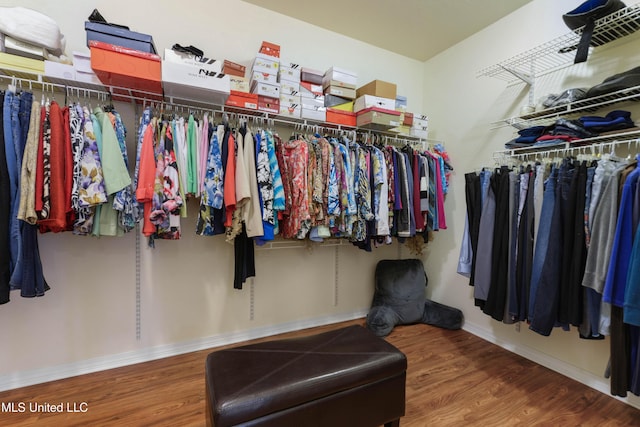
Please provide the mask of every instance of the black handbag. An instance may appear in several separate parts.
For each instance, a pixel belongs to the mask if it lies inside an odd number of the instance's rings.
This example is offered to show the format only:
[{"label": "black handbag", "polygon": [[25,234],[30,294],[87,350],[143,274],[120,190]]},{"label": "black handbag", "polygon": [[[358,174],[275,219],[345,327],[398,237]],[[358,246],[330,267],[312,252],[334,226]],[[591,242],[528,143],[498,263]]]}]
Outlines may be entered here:
[{"label": "black handbag", "polygon": [[[563,19],[566,25],[572,30],[576,31],[582,28],[581,38],[577,46],[563,49],[560,52],[562,53],[577,49],[576,55],[574,63],[586,62],[589,46],[592,45],[592,38],[595,27],[595,21],[626,7],[626,5],[620,0],[587,0],[575,9],[563,15]],[[610,37],[606,37],[607,40],[611,40],[617,37],[613,33]]]}]

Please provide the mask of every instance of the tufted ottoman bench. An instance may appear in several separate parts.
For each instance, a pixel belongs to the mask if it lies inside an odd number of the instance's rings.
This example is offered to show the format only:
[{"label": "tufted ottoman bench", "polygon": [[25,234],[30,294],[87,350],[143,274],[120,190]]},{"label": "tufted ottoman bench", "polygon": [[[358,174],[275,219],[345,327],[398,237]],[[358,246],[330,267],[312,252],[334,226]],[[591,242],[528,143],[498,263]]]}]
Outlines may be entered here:
[{"label": "tufted ottoman bench", "polygon": [[407,362],[404,354],[393,346],[361,326],[351,326],[307,337],[277,340],[212,352],[207,357],[205,371],[208,426],[223,427],[239,425],[286,427],[341,426],[350,427],[399,426],[399,420],[405,410],[405,383]]}]

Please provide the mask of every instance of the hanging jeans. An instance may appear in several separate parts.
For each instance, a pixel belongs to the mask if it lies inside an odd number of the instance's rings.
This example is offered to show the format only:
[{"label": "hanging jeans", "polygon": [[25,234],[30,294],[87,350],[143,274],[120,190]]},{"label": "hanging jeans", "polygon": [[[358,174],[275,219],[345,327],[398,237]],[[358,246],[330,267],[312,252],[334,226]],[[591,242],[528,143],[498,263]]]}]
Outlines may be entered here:
[{"label": "hanging jeans", "polygon": [[536,242],[534,254],[531,280],[530,285],[530,296],[528,314],[529,321],[532,322],[537,290],[540,277],[547,253],[550,239],[550,231],[555,202],[556,183],[558,171],[554,165],[547,180],[546,180],[538,230],[537,231]]},{"label": "hanging jeans", "polygon": [[[10,289],[9,285],[11,262],[9,244],[10,240],[9,235],[11,191],[9,173],[6,159],[4,130],[0,133],[0,305],[9,302]],[[0,109],[0,125],[4,129],[4,107]],[[4,92],[0,92],[0,103],[4,106],[5,95]]]},{"label": "hanging jeans", "polygon": [[14,285],[14,279],[17,284],[21,282],[21,273],[16,273],[16,267],[21,260],[22,246],[22,240],[21,236],[22,222],[17,219],[20,195],[20,178],[22,159],[30,118],[32,94],[25,91],[18,95],[12,92],[7,92],[3,103],[4,113],[3,122],[7,168],[9,172],[11,205],[9,222],[11,287],[16,288],[20,287]]},{"label": "hanging jeans", "polygon": [[562,260],[564,246],[563,241],[564,218],[566,214],[567,207],[572,204],[570,195],[571,183],[574,173],[568,162],[564,162],[558,171],[557,188],[554,207],[550,225],[549,238],[546,254],[536,290],[535,299],[530,329],[545,336],[549,336],[556,323],[558,311],[563,258]]}]

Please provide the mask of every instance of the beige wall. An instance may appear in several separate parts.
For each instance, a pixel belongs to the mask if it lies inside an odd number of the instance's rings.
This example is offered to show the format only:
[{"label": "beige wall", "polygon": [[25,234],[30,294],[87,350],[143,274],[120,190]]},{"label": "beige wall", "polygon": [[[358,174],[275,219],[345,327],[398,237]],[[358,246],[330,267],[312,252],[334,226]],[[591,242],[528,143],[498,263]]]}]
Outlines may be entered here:
[{"label": "beige wall", "polygon": [[[182,221],[183,237],[180,241],[157,241],[155,249],[148,248],[143,238],[140,254],[141,271],[140,340],[136,340],[136,291],[135,234],[120,238],[89,238],[63,234],[40,235],[40,246],[46,278],[52,289],[43,298],[25,299],[13,292],[11,302],[0,307],[0,341],[3,349],[0,353],[0,384],[5,386],[33,380],[33,370],[41,370],[44,379],[51,369],[73,373],[77,366],[108,366],[112,356],[120,363],[128,357],[153,357],[206,343],[341,320],[366,313],[373,295],[373,270],[378,259],[398,257],[398,244],[366,253],[348,244],[338,247],[257,250],[252,312],[251,282],[247,282],[243,290],[233,290],[233,248],[222,236],[204,237],[194,235],[198,202],[192,199],[188,205],[190,216]],[[67,52],[86,49],[84,21],[95,7],[110,21],[131,26],[132,30],[152,34],[159,53],[176,43],[199,46],[211,57],[229,59],[249,66],[262,41],[266,40],[282,45],[282,58],[324,71],[334,65],[358,72],[361,84],[376,78],[397,82],[399,93],[407,95],[414,111],[423,105],[422,63],[236,0],[189,3],[111,0],[107,1],[2,1],[0,6],[21,5],[42,11],[57,21],[67,39]],[[135,153],[135,115],[132,106],[120,104],[129,131],[127,138],[130,157]],[[281,135],[287,139],[292,129],[280,129]]]},{"label": "beige wall", "polygon": [[[573,377],[587,383],[600,380],[599,389],[609,390],[603,375],[609,356],[609,339],[602,341],[579,340],[577,329],[567,332],[555,328],[550,337],[544,337],[528,330],[526,325],[521,325],[521,332],[516,332],[514,325],[506,325],[493,320],[474,305],[473,288],[468,286],[468,280],[456,273],[458,257],[466,213],[464,173],[487,167],[494,168],[493,151],[504,149],[504,143],[513,138],[515,129],[506,126],[491,130],[500,119],[516,116],[527,100],[528,88],[522,83],[509,86],[504,81],[489,77],[476,77],[478,71],[567,33],[560,16],[570,8],[565,3],[552,0],[536,0],[510,15],[425,63],[425,108],[429,112],[434,138],[445,140],[456,171],[453,177],[453,191],[445,203],[452,219],[447,239],[442,239],[430,247],[426,263],[438,285],[430,289],[434,299],[464,309],[467,328],[524,356],[537,353],[535,359],[555,369],[571,368]],[[600,82],[609,75],[632,68],[640,62],[638,50],[640,35],[636,34],[613,44],[611,48],[593,53],[586,64],[574,65],[536,80],[536,99],[550,93],[573,87],[589,87]],[[636,121],[640,118],[640,109],[634,105],[625,104],[618,107],[631,110]],[[632,396],[628,400],[637,407],[640,400]],[[603,114],[615,108],[610,106]]]}]

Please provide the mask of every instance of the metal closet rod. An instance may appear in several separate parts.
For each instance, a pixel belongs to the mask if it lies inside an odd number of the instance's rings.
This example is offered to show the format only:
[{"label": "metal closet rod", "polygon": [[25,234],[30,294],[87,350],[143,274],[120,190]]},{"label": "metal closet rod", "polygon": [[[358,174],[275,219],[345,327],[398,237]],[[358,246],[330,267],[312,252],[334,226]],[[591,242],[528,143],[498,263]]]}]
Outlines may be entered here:
[{"label": "metal closet rod", "polygon": [[[303,119],[298,120],[284,119],[279,116],[275,117],[266,112],[225,106],[184,98],[170,97],[159,99],[160,94],[114,86],[105,85],[106,91],[43,81],[40,74],[36,80],[0,74],[0,80],[10,80],[12,85],[29,90],[40,89],[45,93],[58,91],[64,93],[68,99],[94,97],[105,102],[110,101],[115,97],[120,99],[124,98],[137,103],[142,103],[143,107],[149,106],[160,110],[174,111],[178,110],[190,112],[197,111],[202,113],[211,112],[229,116],[243,120],[251,120],[257,125],[273,126],[279,124],[290,126],[302,131],[325,131],[331,133],[349,133],[355,137],[355,132],[363,132],[372,135],[379,135],[389,139],[387,141],[401,141],[413,144],[444,144],[444,142],[406,135],[400,136],[391,132],[362,129],[356,127],[310,121]],[[173,99],[178,99],[184,103],[177,102]]]},{"label": "metal closet rod", "polygon": [[534,160],[540,158],[556,157],[561,156],[565,157],[574,154],[590,154],[594,156],[602,155],[609,151],[614,151],[615,147],[620,146],[627,145],[627,149],[631,152],[631,146],[635,144],[636,152],[640,147],[640,138],[620,140],[587,145],[552,149],[540,151],[520,152],[515,152],[515,150],[507,150],[495,152],[493,156],[496,161],[505,159]]}]

